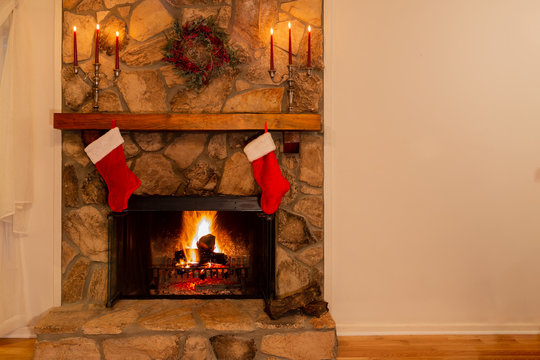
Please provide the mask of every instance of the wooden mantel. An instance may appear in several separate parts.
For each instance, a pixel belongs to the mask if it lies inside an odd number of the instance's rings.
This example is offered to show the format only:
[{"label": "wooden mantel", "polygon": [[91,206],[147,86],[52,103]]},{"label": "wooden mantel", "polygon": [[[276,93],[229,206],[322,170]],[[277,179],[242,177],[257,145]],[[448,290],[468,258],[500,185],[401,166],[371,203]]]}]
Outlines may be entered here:
[{"label": "wooden mantel", "polygon": [[321,114],[299,114],[279,113],[271,114],[239,113],[205,114],[157,113],[152,114],[120,113],[54,113],[54,128],[65,130],[85,130],[110,129],[113,119],[121,130],[144,130],[197,131],[242,130],[262,130],[266,121],[270,130],[305,131],[321,131]]}]

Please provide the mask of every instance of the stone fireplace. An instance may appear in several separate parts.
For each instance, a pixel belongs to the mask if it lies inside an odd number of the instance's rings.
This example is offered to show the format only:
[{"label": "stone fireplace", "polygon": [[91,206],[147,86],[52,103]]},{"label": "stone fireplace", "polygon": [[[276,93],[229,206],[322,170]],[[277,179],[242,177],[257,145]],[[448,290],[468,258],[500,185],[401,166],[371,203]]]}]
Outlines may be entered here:
[{"label": "stone fireplace", "polygon": [[[323,134],[319,132],[298,132],[286,135],[299,139],[298,152],[284,152],[284,133],[270,130],[277,147],[276,154],[282,173],[291,186],[270,223],[260,220],[272,229],[271,257],[263,256],[271,273],[253,268],[253,255],[245,250],[212,251],[237,260],[211,268],[210,272],[186,267],[193,246],[180,247],[171,243],[165,244],[167,255],[151,260],[150,272],[145,273],[144,296],[136,296],[139,300],[121,300],[109,309],[118,288],[111,280],[110,256],[118,248],[111,247],[110,226],[121,222],[122,214],[112,214],[107,204],[107,187],[84,151],[88,135],[86,131],[63,130],[63,229],[62,252],[62,307],[52,310],[36,327],[38,338],[35,355],[77,358],[122,358],[137,353],[143,358],[176,359],[268,359],[272,356],[289,359],[326,359],[335,356],[335,329],[329,313],[319,317],[295,314],[273,321],[263,312],[265,296],[284,298],[314,287],[323,294]],[[92,46],[95,23],[99,22],[102,36],[100,63],[105,75],[100,84],[100,111],[116,113],[272,113],[287,112],[285,84],[274,85],[268,76],[269,28],[274,27],[276,68],[284,72],[287,59],[287,22],[291,20],[294,63],[304,64],[306,60],[307,26],[311,25],[313,76],[296,75],[294,112],[320,114],[322,105],[322,0],[64,0],[63,89],[63,112],[92,112],[91,84],[73,73],[72,27],[77,25],[80,68],[84,74],[92,70]],[[186,132],[156,131],[126,131],[121,128],[127,164],[142,182],[134,198],[198,199],[204,204],[208,199],[229,197],[256,198],[261,191],[253,177],[251,166],[242,149],[259,131],[208,131]],[[183,23],[201,17],[215,16],[218,24],[228,31],[242,63],[236,68],[227,70],[199,91],[189,89],[171,66],[161,62],[167,32],[176,18]],[[269,279],[262,287],[268,289],[265,295],[236,293],[253,300],[220,299],[172,300],[159,287],[172,282],[190,284],[207,282],[197,288],[218,296],[220,289],[233,293],[252,280],[251,272]],[[114,50],[112,33],[119,29],[121,34],[120,66],[122,71],[118,81],[113,81]],[[160,216],[155,217],[170,225],[154,227],[153,234],[180,231]],[[228,289],[222,285],[227,265],[227,274],[238,273]],[[191,209],[181,208],[170,218],[183,216]],[[132,209],[142,206],[135,199]],[[167,299],[140,300],[162,296]],[[130,298],[125,288],[122,298]],[[216,279],[215,287],[208,279]]]}]

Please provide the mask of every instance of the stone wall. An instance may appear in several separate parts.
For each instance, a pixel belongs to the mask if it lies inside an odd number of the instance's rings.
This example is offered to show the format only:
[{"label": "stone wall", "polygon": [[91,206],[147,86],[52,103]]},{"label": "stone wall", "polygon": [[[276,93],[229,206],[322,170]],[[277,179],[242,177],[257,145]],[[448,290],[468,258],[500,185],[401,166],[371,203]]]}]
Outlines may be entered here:
[{"label": "stone wall", "polygon": [[[313,63],[316,69],[312,78],[299,77],[295,107],[297,112],[319,112],[322,101],[322,57],[321,0],[234,0],[64,0],[63,93],[63,112],[91,112],[90,84],[81,77],[73,75],[72,28],[77,25],[78,55],[82,72],[89,71],[93,62],[92,47],[96,21],[100,22],[101,46],[100,62],[107,78],[101,81],[100,110],[116,112],[182,112],[187,113],[216,112],[285,112],[284,86],[272,85],[268,75],[269,27],[274,26],[276,39],[276,66],[279,71],[285,69],[286,53],[279,48],[286,48],[287,21],[292,20],[294,61],[305,65],[307,25],[312,25]],[[123,132],[125,153],[128,165],[143,182],[136,195],[253,195],[261,192],[253,178],[251,165],[241,150],[257,132]],[[63,131],[63,240],[62,245],[63,303],[103,303],[106,297],[107,253],[107,187],[85,153],[81,131]],[[282,132],[271,132],[278,147],[276,154],[283,173],[292,185],[277,214],[278,234],[276,249],[277,294],[281,296],[293,293],[314,281],[323,286],[323,172],[322,153],[323,135],[319,133],[301,133],[299,154],[282,153]],[[199,16],[216,15],[220,25],[228,30],[243,62],[234,70],[228,70],[200,91],[190,90],[169,66],[161,62],[161,50],[173,19],[177,18],[184,22]],[[117,82],[112,81],[114,31],[120,28],[122,49],[120,55],[122,72]]]}]

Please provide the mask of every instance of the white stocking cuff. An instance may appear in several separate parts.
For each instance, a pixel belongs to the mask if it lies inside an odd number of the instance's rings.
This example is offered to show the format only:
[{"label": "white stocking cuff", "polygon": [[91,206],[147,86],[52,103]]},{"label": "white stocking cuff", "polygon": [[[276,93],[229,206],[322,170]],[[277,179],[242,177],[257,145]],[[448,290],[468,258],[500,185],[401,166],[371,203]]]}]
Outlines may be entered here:
[{"label": "white stocking cuff", "polygon": [[252,162],[257,159],[273,151],[275,151],[276,147],[274,142],[270,133],[267,132],[257,138],[249,143],[249,144],[245,146],[244,151],[249,161]]},{"label": "white stocking cuff", "polygon": [[120,145],[123,144],[124,140],[120,133],[119,127],[115,127],[93,142],[86,147],[85,151],[91,160],[94,164],[102,159],[113,150]]}]

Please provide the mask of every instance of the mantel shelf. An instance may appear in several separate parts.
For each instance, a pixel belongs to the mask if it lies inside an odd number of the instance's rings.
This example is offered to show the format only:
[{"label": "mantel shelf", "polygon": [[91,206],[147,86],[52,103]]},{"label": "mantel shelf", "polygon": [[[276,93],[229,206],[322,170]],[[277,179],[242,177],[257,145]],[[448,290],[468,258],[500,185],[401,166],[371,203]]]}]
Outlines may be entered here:
[{"label": "mantel shelf", "polygon": [[54,128],[65,130],[89,130],[110,129],[113,119],[121,130],[128,130],[157,131],[161,130],[178,131],[194,131],[257,130],[263,129],[266,121],[270,130],[305,131],[321,131],[321,118],[320,114],[260,113],[187,114],[173,113],[158,113],[146,114],[124,113],[54,113]]}]

